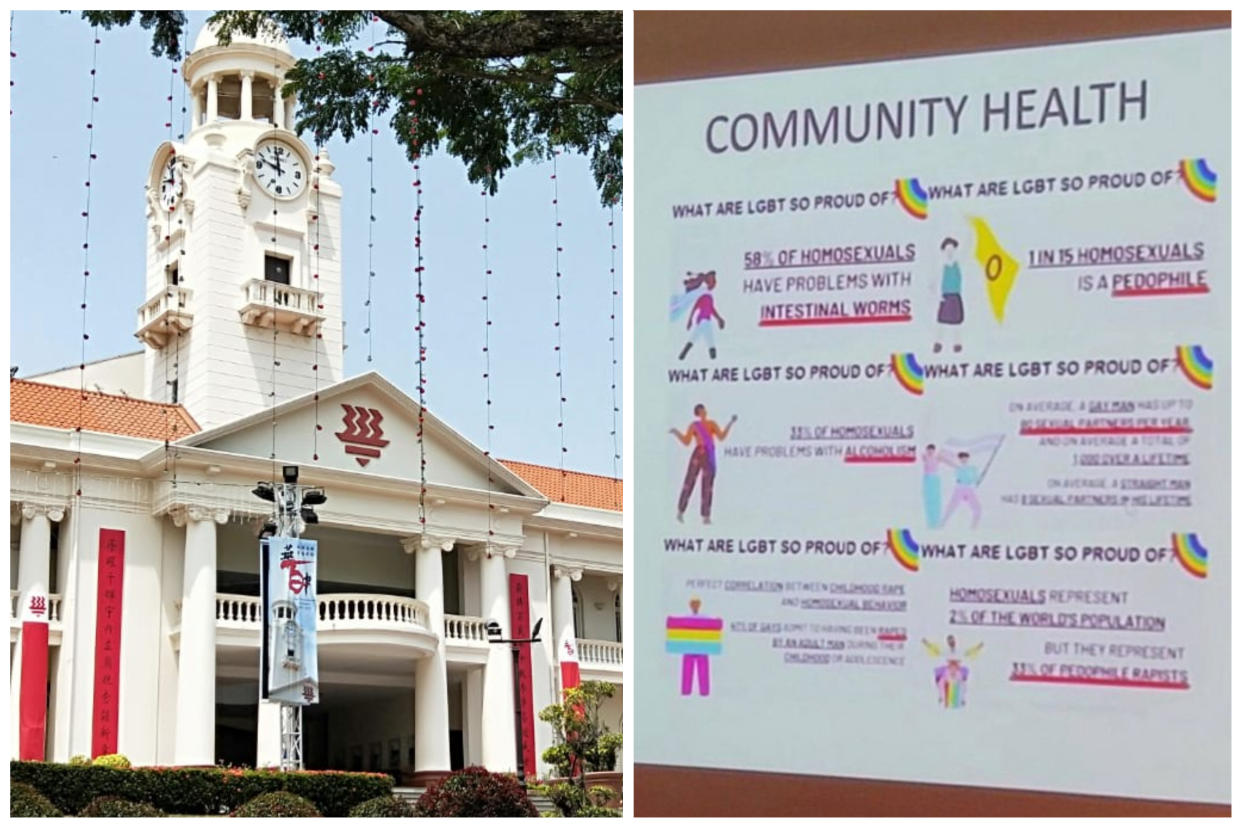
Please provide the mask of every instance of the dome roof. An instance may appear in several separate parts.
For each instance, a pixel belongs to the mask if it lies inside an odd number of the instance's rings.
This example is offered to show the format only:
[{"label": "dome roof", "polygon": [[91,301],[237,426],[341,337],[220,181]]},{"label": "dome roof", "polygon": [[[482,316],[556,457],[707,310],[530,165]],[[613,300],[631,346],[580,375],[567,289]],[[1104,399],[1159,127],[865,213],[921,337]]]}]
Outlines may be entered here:
[{"label": "dome roof", "polygon": [[[278,50],[291,55],[287,40],[279,31],[266,30],[264,26],[260,26],[256,36],[252,37],[238,30],[234,31],[231,40],[231,44],[240,44],[245,43],[261,45]],[[202,49],[219,45],[217,36],[218,24],[209,24],[202,27],[195,41],[192,51],[196,52]]]}]

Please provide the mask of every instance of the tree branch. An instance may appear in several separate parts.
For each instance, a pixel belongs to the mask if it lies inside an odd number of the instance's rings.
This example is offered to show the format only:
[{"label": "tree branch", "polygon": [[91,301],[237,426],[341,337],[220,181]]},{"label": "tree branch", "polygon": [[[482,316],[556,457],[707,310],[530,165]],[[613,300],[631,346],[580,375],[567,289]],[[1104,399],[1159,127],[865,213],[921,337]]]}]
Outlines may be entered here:
[{"label": "tree branch", "polygon": [[602,48],[612,52],[620,52],[623,33],[622,13],[555,11],[528,11],[498,15],[487,18],[476,16],[447,19],[442,12],[400,11],[376,11],[379,18],[405,34],[408,48],[414,51],[430,51],[446,56],[480,58],[503,58],[545,53],[567,48]]}]

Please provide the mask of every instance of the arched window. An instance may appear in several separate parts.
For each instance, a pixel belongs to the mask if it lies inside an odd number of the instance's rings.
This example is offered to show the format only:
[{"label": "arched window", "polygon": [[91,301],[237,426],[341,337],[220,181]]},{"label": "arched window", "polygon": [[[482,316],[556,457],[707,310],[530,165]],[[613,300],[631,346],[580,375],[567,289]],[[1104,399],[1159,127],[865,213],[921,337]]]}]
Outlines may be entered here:
[{"label": "arched window", "polygon": [[575,638],[582,638],[585,627],[583,615],[583,607],[580,592],[577,587],[571,587],[572,592],[573,610],[574,632]]}]

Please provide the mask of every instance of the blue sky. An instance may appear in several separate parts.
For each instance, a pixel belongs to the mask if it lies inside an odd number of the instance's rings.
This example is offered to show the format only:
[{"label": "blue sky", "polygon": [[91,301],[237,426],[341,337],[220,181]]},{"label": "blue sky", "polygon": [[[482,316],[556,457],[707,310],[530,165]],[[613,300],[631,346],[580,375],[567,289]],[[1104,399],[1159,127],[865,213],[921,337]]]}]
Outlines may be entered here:
[{"label": "blue sky", "polygon": [[[13,27],[11,146],[11,358],[21,377],[79,362],[83,221],[90,97],[91,29],[78,13],[16,12]],[[144,294],[144,182],[154,149],[167,137],[170,62],[150,55],[150,34],[136,25],[100,33],[92,185],[87,360],[136,351],[135,316]],[[552,188],[550,164],[525,165],[507,174],[490,204],[493,449],[496,456],[559,466]],[[374,368],[416,397],[411,169],[384,121],[375,146],[376,207],[373,298],[373,361],[367,365],[366,325],[368,184],[366,135],[348,144],[337,138],[327,145],[344,193],[344,299],[346,319],[346,377]],[[423,160],[428,408],[472,440],[484,441],[482,201],[479,188],[467,182],[463,163],[440,152]],[[568,467],[611,476],[613,468],[608,211],[602,208],[585,157],[563,156],[558,160],[562,230],[562,318],[567,406],[565,420]],[[179,74],[174,99],[174,135],[180,131],[181,84]],[[616,219],[617,283],[621,282],[621,216]],[[623,354],[621,302],[617,297],[617,356]],[[190,12],[192,41],[208,12]],[[313,45],[291,43],[296,56],[313,55]]]}]

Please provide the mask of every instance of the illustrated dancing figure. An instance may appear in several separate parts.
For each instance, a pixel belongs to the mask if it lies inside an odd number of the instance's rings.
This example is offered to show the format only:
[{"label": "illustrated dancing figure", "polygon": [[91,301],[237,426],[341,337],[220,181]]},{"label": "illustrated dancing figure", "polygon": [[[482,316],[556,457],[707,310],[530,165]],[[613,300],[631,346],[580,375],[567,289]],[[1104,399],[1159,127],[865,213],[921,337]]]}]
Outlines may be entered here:
[{"label": "illustrated dancing figure", "polygon": [[712,500],[717,465],[716,452],[716,440],[725,441],[732,426],[738,420],[735,414],[722,430],[715,421],[709,419],[704,404],[697,404],[694,409],[695,418],[683,433],[674,428],[669,431],[685,446],[692,442],[696,443],[689,460],[686,474],[678,502],[677,521],[682,522],[696,481],[700,482],[701,515],[705,524],[710,524]]}]

